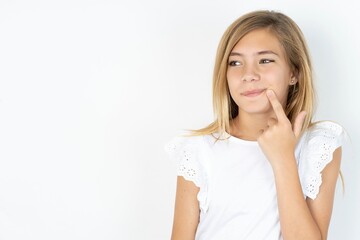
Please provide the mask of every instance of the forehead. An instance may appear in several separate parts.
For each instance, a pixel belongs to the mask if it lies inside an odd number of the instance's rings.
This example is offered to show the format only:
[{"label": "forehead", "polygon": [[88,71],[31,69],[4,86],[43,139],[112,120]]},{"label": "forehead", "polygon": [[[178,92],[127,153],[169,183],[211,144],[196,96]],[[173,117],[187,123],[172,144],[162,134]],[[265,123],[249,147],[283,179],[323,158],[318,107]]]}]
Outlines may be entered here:
[{"label": "forehead", "polygon": [[284,56],[284,49],[281,44],[277,36],[269,29],[257,29],[248,33],[240,39],[234,47],[232,52],[238,52],[245,55],[252,54],[263,51],[272,51],[276,53],[280,56]]}]

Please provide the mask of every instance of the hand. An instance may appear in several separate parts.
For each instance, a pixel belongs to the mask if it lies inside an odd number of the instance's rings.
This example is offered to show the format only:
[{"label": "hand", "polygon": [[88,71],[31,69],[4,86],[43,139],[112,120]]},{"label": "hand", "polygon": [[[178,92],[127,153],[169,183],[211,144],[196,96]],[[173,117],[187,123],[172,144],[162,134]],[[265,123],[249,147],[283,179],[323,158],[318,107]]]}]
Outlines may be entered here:
[{"label": "hand", "polygon": [[282,161],[289,161],[289,159],[294,158],[294,153],[296,144],[298,139],[301,132],[301,129],[305,119],[306,113],[305,111],[300,112],[296,118],[293,126],[287,117],[284,111],[282,106],[278,100],[273,90],[267,90],[266,94],[271,104],[276,116],[276,119],[271,117],[268,121],[268,128],[263,130],[261,135],[257,139],[260,146],[262,150],[274,168],[274,164],[282,163]]}]

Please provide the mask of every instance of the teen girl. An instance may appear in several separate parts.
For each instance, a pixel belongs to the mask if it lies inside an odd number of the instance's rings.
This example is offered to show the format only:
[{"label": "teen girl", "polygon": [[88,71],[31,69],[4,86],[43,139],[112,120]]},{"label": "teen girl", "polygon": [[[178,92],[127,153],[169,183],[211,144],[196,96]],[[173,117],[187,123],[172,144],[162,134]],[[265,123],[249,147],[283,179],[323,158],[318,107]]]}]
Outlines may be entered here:
[{"label": "teen girl", "polygon": [[235,240],[248,239],[252,240],[271,239],[326,239],[333,205],[335,187],[339,174],[341,155],[341,147],[344,136],[343,127],[330,121],[312,123],[314,98],[312,68],[306,44],[302,32],[293,20],[281,13],[272,11],[255,11],[241,17],[228,27],[222,38],[218,48],[213,78],[213,105],[216,120],[208,126],[199,130],[193,130],[189,136],[177,136],[167,143],[165,149],[178,164],[178,173],[174,220],[172,235],[172,240]]}]

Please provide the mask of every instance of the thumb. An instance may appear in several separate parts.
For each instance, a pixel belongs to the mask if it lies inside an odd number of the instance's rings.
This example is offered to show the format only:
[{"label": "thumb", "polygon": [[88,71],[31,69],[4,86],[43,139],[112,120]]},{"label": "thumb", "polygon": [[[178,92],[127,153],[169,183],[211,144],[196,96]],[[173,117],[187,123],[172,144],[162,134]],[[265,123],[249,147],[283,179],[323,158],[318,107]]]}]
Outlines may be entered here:
[{"label": "thumb", "polygon": [[296,137],[297,138],[298,138],[301,132],[302,127],[305,120],[305,118],[307,114],[307,112],[305,111],[301,111],[303,112],[300,112],[296,118],[294,123],[293,126],[293,131]]}]

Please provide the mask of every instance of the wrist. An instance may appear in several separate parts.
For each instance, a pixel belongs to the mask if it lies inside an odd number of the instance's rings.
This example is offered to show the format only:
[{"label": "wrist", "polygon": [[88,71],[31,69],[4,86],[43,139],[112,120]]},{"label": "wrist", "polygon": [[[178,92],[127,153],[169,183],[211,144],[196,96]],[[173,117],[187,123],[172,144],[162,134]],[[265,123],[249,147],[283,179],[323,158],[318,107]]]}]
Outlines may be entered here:
[{"label": "wrist", "polygon": [[282,172],[290,169],[295,167],[297,170],[297,164],[296,159],[294,154],[293,153],[291,154],[285,154],[281,156],[275,161],[271,161],[271,165],[275,173],[278,172]]}]

